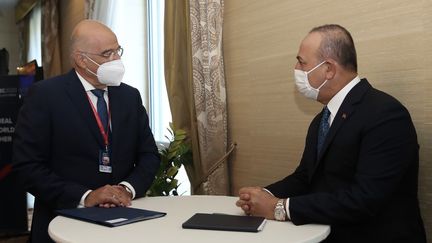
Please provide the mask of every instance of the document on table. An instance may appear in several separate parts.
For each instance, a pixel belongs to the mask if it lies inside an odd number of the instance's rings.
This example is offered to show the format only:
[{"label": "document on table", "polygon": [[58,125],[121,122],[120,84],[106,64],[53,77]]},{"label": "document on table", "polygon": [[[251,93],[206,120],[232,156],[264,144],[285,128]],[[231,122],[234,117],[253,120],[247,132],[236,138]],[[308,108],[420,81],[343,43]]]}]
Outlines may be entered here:
[{"label": "document on table", "polygon": [[104,208],[100,207],[90,207],[88,208],[78,208],[58,210],[56,211],[59,215],[80,220],[98,224],[110,227],[114,227],[132,223],[140,221],[152,219],[162,217],[167,213],[154,211],[135,208],[125,207]]},{"label": "document on table", "polygon": [[188,229],[195,229],[218,230],[231,231],[254,232],[258,232],[262,230],[267,220],[264,217],[250,216],[230,215],[213,213],[215,214],[197,213],[182,224],[182,227]]}]

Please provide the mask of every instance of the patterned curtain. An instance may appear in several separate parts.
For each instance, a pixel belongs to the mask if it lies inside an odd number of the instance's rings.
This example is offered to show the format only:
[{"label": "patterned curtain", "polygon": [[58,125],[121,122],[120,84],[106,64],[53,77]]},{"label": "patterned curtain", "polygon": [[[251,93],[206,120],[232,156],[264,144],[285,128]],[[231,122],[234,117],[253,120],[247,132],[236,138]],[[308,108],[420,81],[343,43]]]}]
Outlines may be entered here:
[{"label": "patterned curtain", "polygon": [[61,55],[60,51],[59,28],[58,0],[43,0],[42,3],[42,58],[44,74],[44,78],[48,78],[62,74],[61,73]]},{"label": "patterned curtain", "polygon": [[166,83],[173,121],[176,127],[188,130],[191,139],[193,154],[193,165],[186,165],[186,170],[191,183],[192,194],[230,195],[229,188],[228,167],[226,163],[228,154],[234,149],[232,145],[227,154],[227,118],[225,84],[222,49],[223,0],[165,0],[165,75]]},{"label": "patterned curtain", "polygon": [[95,6],[95,0],[85,0],[85,4],[84,8],[85,14],[84,12],[85,19],[91,19],[91,15],[92,17],[94,12]]},{"label": "patterned curtain", "polygon": [[117,2],[113,0],[86,0],[85,3],[85,19],[89,19],[96,20],[106,25],[111,27],[112,25],[112,17],[116,8],[116,4]]},{"label": "patterned curtain", "polygon": [[28,37],[29,35],[29,20],[28,16],[20,20],[17,24],[19,33],[19,39],[18,43],[19,49],[19,64],[22,65],[26,63],[27,61],[27,54],[29,47]]},{"label": "patterned curtain", "polygon": [[216,163],[219,162],[226,162],[225,156],[227,149],[227,112],[226,95],[222,46],[223,6],[224,0],[190,0],[190,15],[191,31],[193,84],[195,109],[196,115],[201,165],[204,175],[202,187],[205,194],[216,194],[225,195],[229,194],[229,188],[228,167],[226,163]]}]

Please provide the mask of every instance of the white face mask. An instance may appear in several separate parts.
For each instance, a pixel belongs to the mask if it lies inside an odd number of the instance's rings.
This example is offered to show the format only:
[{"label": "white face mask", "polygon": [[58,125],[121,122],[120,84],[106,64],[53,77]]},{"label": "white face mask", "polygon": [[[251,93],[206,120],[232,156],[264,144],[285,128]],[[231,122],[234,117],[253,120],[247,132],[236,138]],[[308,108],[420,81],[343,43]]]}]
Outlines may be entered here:
[{"label": "white face mask", "polygon": [[125,70],[124,66],[121,60],[122,59],[119,59],[107,62],[100,65],[90,58],[91,57],[86,56],[87,58],[95,64],[99,66],[97,70],[97,74],[96,74],[87,68],[87,71],[91,73],[97,77],[100,83],[104,84],[108,86],[119,86],[121,83]]},{"label": "white face mask", "polygon": [[328,80],[326,80],[317,88],[312,87],[308,79],[308,74],[310,73],[326,62],[327,61],[323,61],[309,71],[305,71],[296,69],[294,71],[294,75],[296,84],[298,91],[304,95],[306,97],[312,99],[317,100],[318,94],[320,89],[325,85]]}]

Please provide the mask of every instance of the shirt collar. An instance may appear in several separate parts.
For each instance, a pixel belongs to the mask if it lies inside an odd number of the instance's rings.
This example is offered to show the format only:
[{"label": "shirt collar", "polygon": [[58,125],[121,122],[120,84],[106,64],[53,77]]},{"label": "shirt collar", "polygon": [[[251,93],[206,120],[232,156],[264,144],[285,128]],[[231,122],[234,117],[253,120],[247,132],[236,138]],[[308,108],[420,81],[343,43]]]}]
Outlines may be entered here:
[{"label": "shirt collar", "polygon": [[[75,70],[76,73],[84,88],[86,92],[88,92],[92,90],[97,89],[84,78]],[[107,87],[106,87],[102,90],[108,91]]]},{"label": "shirt collar", "polygon": [[327,105],[327,106],[331,113],[331,118],[333,118],[336,114],[345,98],[349,92],[354,86],[360,82],[360,80],[359,76],[357,76],[351,81],[343,88],[331,99]]}]

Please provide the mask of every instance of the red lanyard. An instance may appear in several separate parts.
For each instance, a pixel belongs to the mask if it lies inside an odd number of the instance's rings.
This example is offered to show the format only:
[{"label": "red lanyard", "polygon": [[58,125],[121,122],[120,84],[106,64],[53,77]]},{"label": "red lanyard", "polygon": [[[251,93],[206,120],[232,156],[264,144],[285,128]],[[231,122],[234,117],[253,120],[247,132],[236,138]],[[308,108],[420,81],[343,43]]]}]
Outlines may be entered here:
[{"label": "red lanyard", "polygon": [[99,116],[88,94],[87,93],[87,97],[91,106],[93,112],[99,128],[100,132],[103,137],[106,150],[108,150],[109,141],[108,138],[108,132],[110,128],[110,113],[109,104],[108,107],[108,119],[107,130],[106,132]]}]

